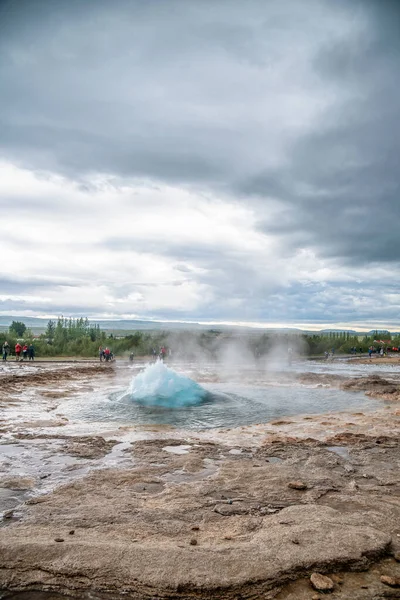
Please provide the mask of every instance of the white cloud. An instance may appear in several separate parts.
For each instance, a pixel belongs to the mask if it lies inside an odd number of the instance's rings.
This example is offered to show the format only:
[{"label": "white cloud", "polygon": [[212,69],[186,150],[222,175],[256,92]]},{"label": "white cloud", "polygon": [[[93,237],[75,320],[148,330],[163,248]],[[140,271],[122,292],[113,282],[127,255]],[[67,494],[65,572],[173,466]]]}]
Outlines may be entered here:
[{"label": "white cloud", "polygon": [[159,3],[89,1],[78,6],[72,1],[57,7],[49,0],[38,3],[13,4],[3,15],[0,48],[0,237],[3,252],[0,267],[0,313],[35,311],[44,314],[136,315],[146,317],[289,323],[365,322],[377,318],[398,323],[399,301],[396,285],[400,272],[399,203],[399,42],[395,7],[383,9],[379,3],[334,3],[324,0],[269,2],[258,0],[206,3],[196,0]]}]

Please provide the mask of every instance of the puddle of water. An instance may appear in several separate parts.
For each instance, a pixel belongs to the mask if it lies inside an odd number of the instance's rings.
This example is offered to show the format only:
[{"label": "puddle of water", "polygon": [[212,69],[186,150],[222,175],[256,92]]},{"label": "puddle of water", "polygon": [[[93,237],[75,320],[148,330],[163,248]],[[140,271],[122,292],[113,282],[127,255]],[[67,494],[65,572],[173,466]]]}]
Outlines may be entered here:
[{"label": "puddle of water", "polygon": [[0,488],[0,513],[1,515],[8,510],[13,509],[20,505],[28,496],[27,490],[18,490],[6,488]]},{"label": "puddle of water", "polygon": [[188,472],[184,469],[178,469],[166,474],[162,476],[162,479],[168,482],[175,483],[185,483],[199,481],[203,480],[213,475],[218,471],[219,467],[219,462],[212,459],[206,458],[202,461],[205,466],[202,470],[192,473]]},{"label": "puddle of water", "polygon": [[334,453],[338,455],[342,458],[346,460],[350,460],[350,456],[349,452],[347,448],[343,446],[331,446],[327,447],[327,450]]},{"label": "puddle of water", "polygon": [[279,464],[279,463],[283,462],[284,459],[278,457],[272,456],[268,457],[266,457],[266,459],[269,463],[274,464]]},{"label": "puddle of water", "polygon": [[166,446],[162,448],[162,450],[175,454],[188,454],[191,448],[191,445],[179,445],[175,446]]},{"label": "puddle of water", "polygon": [[126,451],[131,448],[131,444],[130,440],[125,442],[121,442],[114,445],[111,450],[101,461],[102,465],[108,467],[112,467],[112,466],[133,464],[132,457]]},{"label": "puddle of water", "polygon": [[4,512],[10,508],[16,508],[28,498],[52,491],[60,484],[68,482],[72,479],[85,475],[89,470],[89,462],[61,453],[60,446],[65,443],[64,440],[39,440],[27,440],[13,444],[0,444],[0,451],[1,459],[0,468],[2,477],[23,478],[33,479],[33,488],[28,490],[12,490],[0,487],[0,511]]},{"label": "puddle of water", "polygon": [[206,468],[198,472],[194,473],[189,473],[182,469],[173,471],[162,476],[162,479],[168,482],[175,483],[186,483],[204,480],[204,479],[213,475],[217,472],[218,468],[217,466],[214,468]]}]

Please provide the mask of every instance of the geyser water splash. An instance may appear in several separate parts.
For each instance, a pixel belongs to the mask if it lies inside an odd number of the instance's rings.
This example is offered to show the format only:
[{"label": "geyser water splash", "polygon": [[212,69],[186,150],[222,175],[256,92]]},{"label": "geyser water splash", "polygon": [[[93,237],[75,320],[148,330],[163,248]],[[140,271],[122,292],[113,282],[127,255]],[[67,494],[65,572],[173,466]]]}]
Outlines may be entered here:
[{"label": "geyser water splash", "polygon": [[131,385],[130,394],[132,398],[142,405],[151,406],[161,406],[167,408],[178,408],[200,404],[207,397],[208,392],[193,380],[180,374],[168,367],[161,360],[147,366],[141,373],[134,378]]}]

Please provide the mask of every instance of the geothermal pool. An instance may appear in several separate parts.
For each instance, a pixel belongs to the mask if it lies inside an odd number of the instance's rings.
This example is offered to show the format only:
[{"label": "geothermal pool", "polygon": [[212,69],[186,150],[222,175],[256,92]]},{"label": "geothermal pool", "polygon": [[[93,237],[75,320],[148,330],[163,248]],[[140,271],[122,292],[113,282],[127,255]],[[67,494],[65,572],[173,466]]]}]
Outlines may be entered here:
[{"label": "geothermal pool", "polygon": [[142,372],[132,376],[132,381],[123,387],[115,386],[66,400],[57,407],[57,412],[63,414],[71,421],[96,422],[115,422],[128,425],[169,425],[184,429],[203,429],[240,426],[267,422],[281,417],[305,414],[316,414],[357,409],[372,410],[383,404],[367,397],[361,392],[348,392],[323,386],[304,385],[258,376],[248,376],[242,380],[236,377],[231,381],[197,382],[183,372],[178,372],[161,363],[147,366]]},{"label": "geothermal pool", "polygon": [[[37,364],[28,366],[15,364],[0,365],[0,376],[4,377],[0,392],[2,399],[2,442],[0,446],[0,476],[4,484],[0,491],[0,512],[12,508],[31,495],[51,491],[61,484],[86,475],[93,469],[131,468],[135,460],[130,447],[135,441],[153,439],[216,440],[235,445],[257,444],[267,433],[279,432],[284,427],[285,435],[310,436],[319,439],[327,430],[333,435],[342,426],[352,426],[354,431],[369,412],[386,410],[385,402],[368,397],[362,392],[343,391],[325,384],[322,377],[331,369],[343,371],[350,378],[359,375],[360,365],[345,363],[339,365],[313,364],[303,362],[275,372],[232,364],[228,370],[215,364],[198,364],[178,362],[171,365],[116,362],[112,366]],[[100,440],[111,445],[93,457],[89,451]],[[314,383],[305,384],[298,381],[296,376],[316,372]],[[400,371],[380,364],[383,377],[390,370],[393,379],[398,379]],[[79,452],[79,443],[88,448],[89,455]]]}]

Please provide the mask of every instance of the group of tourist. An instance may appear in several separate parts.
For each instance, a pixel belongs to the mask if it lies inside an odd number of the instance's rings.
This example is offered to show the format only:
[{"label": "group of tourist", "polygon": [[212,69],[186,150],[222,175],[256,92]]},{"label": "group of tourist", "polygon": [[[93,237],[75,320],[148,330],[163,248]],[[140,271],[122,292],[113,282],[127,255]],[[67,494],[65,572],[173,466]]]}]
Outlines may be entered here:
[{"label": "group of tourist", "polygon": [[162,362],[167,356],[168,354],[169,358],[172,354],[172,352],[170,348],[168,349],[164,346],[162,346],[158,352],[153,346],[151,353],[154,360],[160,359]]},{"label": "group of tourist", "polygon": [[[351,348],[350,353],[356,355],[357,353],[357,347],[355,346]],[[362,354],[363,351],[361,347],[359,349],[360,354]]]},{"label": "group of tourist", "polygon": [[108,347],[104,348],[101,345],[99,348],[99,356],[100,362],[108,362],[114,360],[114,355],[113,353]]},{"label": "group of tourist", "polygon": [[[15,360],[17,361],[30,359],[28,360],[34,360],[35,354],[35,349],[33,344],[27,345],[26,342],[23,346],[21,343],[17,342],[15,346]],[[2,346],[2,360],[7,362],[7,358],[11,355],[11,350],[10,346],[6,340]]]},{"label": "group of tourist", "polygon": [[[155,361],[158,359],[162,361],[166,358],[168,352],[168,356],[171,356],[172,352],[171,353],[171,349],[168,349],[164,346],[162,346],[158,352],[154,347],[151,352],[152,356]],[[131,362],[133,362],[134,358],[134,354],[132,351],[129,356],[130,363]]]},{"label": "group of tourist", "polygon": [[368,350],[368,354],[370,359],[372,358],[372,354],[374,353],[381,357],[382,357],[386,354],[386,350],[382,347],[378,350],[376,350],[374,346],[370,346]]}]

